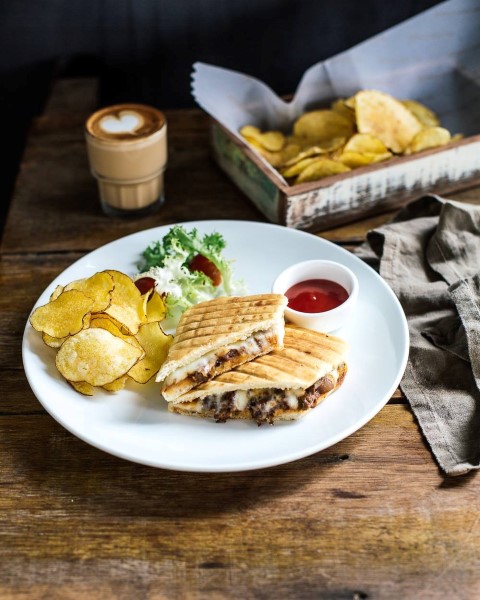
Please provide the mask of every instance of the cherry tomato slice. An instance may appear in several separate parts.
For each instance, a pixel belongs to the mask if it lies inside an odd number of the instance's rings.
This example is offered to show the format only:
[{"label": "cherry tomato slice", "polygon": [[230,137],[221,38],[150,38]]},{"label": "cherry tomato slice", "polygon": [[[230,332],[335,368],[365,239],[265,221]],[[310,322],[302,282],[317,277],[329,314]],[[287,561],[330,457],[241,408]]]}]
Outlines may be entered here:
[{"label": "cherry tomato slice", "polygon": [[135,284],[138,289],[142,295],[143,295],[154,290],[156,283],[154,278],[150,277],[143,277],[135,281]]},{"label": "cherry tomato slice", "polygon": [[193,272],[194,271],[198,271],[202,272],[211,279],[214,286],[220,285],[222,281],[222,276],[220,271],[215,264],[203,255],[197,254],[191,261],[189,265],[189,270]]}]

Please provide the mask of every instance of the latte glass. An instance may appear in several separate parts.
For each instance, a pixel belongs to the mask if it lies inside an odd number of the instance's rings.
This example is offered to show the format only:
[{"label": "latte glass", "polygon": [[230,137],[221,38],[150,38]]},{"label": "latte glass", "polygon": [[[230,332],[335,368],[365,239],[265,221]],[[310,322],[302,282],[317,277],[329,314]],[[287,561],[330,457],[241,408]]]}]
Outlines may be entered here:
[{"label": "latte glass", "polygon": [[86,122],[85,131],[88,157],[92,173],[98,182],[100,198],[104,212],[110,215],[121,216],[137,215],[150,212],[158,208],[164,201],[164,173],[167,162],[167,126],[164,114],[155,108],[139,104],[121,104],[104,108],[92,114]]}]

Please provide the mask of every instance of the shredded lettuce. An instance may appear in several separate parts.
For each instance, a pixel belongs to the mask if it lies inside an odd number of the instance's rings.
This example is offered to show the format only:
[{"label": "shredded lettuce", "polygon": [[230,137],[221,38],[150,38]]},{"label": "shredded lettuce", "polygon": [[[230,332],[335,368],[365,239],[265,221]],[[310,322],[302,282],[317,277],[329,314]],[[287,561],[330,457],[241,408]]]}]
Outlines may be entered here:
[{"label": "shredded lettuce", "polygon": [[[164,298],[167,310],[167,327],[175,327],[182,313],[191,306],[200,302],[221,296],[232,295],[242,295],[246,293],[246,288],[243,281],[233,279],[232,261],[225,259],[222,254],[226,244],[221,234],[217,233],[206,234],[201,237],[196,228],[188,232],[181,225],[174,225],[161,241],[153,242],[142,254],[142,261],[138,266],[141,272],[137,275],[136,279],[147,276],[156,279],[156,289]],[[210,260],[219,270],[222,276],[222,281],[220,285],[214,286],[211,279],[201,271],[190,271],[188,267],[191,261],[197,254],[201,254]]]}]

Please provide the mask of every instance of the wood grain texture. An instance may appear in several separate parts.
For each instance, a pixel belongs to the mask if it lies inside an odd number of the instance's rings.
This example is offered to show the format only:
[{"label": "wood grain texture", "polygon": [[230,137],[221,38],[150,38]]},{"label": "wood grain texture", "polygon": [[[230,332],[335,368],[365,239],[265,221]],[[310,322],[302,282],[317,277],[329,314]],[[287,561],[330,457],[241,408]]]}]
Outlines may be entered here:
[{"label": "wood grain texture", "polygon": [[2,516],[0,559],[3,569],[0,581],[2,599],[11,591],[32,599],[40,593],[56,598],[112,597],[121,598],[225,597],[266,598],[274,597],[325,598],[388,598],[449,597],[473,597],[479,581],[475,573],[478,557],[478,497],[480,482],[475,476],[446,483],[432,465],[428,451],[419,443],[417,428],[407,407],[388,406],[361,431],[326,451],[291,464],[250,473],[206,475],[178,473],[134,465],[98,451],[72,436],[47,416],[0,416],[0,508]]},{"label": "wood grain texture", "polygon": [[2,358],[0,370],[5,368],[22,369],[21,354],[21,341],[26,322],[33,306],[42,292],[57,275],[79,258],[83,254],[66,252],[59,254],[21,255],[2,255],[0,260],[0,354]]},{"label": "wood grain texture", "polygon": [[[84,164],[81,130],[84,112],[95,95],[91,84],[63,82],[51,99],[48,112],[35,124],[17,185],[4,240],[0,270],[0,598],[29,600],[140,599],[259,599],[282,598],[331,600],[473,598],[480,596],[480,509],[478,503],[480,479],[475,475],[445,480],[436,466],[414,418],[399,391],[371,422],[335,446],[290,464],[252,472],[208,475],[176,472],[137,465],[109,455],[82,442],[56,423],[36,400],[26,380],[21,361],[21,341],[28,314],[39,295],[60,272],[97,245],[150,225],[188,218],[240,218],[258,220],[262,218],[210,161],[206,147],[207,123],[199,111],[173,111],[171,118],[174,144],[173,167],[183,180],[170,183],[179,201],[148,220],[153,222],[111,220],[98,211],[96,192]],[[366,231],[392,217],[390,213],[321,234],[351,250],[364,239]],[[460,195],[461,200],[480,201],[478,189]],[[191,185],[184,173],[192,173],[196,197],[186,194]]]}]

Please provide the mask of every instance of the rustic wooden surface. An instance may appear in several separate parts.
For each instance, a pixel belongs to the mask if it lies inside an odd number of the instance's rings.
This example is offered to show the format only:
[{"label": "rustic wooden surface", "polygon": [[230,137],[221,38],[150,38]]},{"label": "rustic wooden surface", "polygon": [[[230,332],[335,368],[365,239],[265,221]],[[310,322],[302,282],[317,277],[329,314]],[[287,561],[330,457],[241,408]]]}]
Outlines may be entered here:
[{"label": "rustic wooden surface", "polygon": [[[94,182],[88,172],[81,129],[85,115],[95,106],[95,85],[91,80],[59,81],[44,115],[35,122],[19,176],[3,239],[0,278],[1,362],[0,399],[0,598],[90,599],[239,598],[363,599],[384,598],[475,598],[480,596],[480,480],[475,474],[455,479],[444,479],[433,460],[409,409],[398,390],[384,409],[360,431],[327,450],[290,464],[247,473],[205,475],[173,472],[132,464],[90,447],[66,431],[45,412],[32,393],[22,371],[21,338],[29,312],[40,293],[56,275],[89,250],[128,233],[156,225],[194,219],[265,220],[211,162],[208,147],[207,120],[198,110],[168,112],[170,152],[166,206],[157,215],[136,220],[109,219],[100,212]],[[321,234],[351,249],[363,239],[367,230],[386,221],[392,215],[384,215]],[[471,190],[456,197],[479,202],[480,190]]]}]

